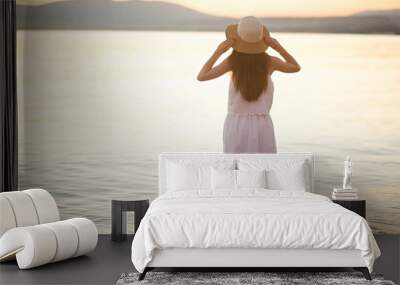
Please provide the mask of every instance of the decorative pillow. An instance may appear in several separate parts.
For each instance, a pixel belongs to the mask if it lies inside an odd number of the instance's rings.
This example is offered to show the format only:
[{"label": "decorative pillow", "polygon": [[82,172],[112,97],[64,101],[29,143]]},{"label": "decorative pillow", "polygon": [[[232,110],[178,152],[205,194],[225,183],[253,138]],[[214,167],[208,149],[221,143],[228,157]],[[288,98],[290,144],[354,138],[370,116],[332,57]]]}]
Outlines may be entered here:
[{"label": "decorative pillow", "polygon": [[256,169],[261,170],[263,169],[267,171],[267,188],[274,190],[303,191],[308,191],[310,188],[310,183],[308,180],[310,168],[308,162],[309,161],[288,159],[284,160],[264,159],[240,159],[238,162],[238,166],[239,170],[254,170]]},{"label": "decorative pillow", "polygon": [[263,170],[238,170],[236,171],[237,179],[237,187],[238,189],[243,188],[267,188],[267,172],[264,168]]},{"label": "decorative pillow", "polygon": [[302,191],[307,191],[307,182],[305,172],[305,165],[304,163],[295,168],[290,168],[283,170],[278,170],[276,169],[268,171],[267,173],[268,189],[279,190]]},{"label": "decorative pillow", "polygon": [[236,170],[226,169],[221,169],[211,168],[211,189],[215,191],[216,190],[235,190],[236,188]]},{"label": "decorative pillow", "polygon": [[183,165],[175,163],[170,163],[168,167],[169,167],[168,184],[167,191],[181,191],[197,189],[210,189],[210,167],[205,166],[199,167],[187,165]]},{"label": "decorative pillow", "polygon": [[175,159],[167,162],[166,179],[166,185],[167,191],[181,191],[197,189],[198,190],[211,190],[211,168],[220,169],[234,169],[236,163],[233,159],[228,160],[224,159]]}]

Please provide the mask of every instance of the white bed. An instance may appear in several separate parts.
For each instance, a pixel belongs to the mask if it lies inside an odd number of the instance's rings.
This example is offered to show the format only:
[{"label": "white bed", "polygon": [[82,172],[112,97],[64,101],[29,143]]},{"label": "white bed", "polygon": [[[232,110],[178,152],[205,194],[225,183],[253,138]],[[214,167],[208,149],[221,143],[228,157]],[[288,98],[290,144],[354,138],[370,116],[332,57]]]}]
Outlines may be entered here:
[{"label": "white bed", "polygon": [[[152,204],[135,235],[132,247],[132,261],[137,270],[142,273],[141,279],[149,269],[157,267],[253,267],[352,267],[361,269],[368,279],[373,263],[380,253],[368,224],[363,218],[331,202],[328,198],[313,193],[314,160],[311,153],[289,154],[231,154],[209,153],[167,153],[160,155],[159,168],[159,196]],[[253,188],[238,188],[240,171],[245,176],[266,167],[268,184],[264,187],[273,189]],[[208,174],[208,168],[221,169],[222,180],[233,170],[240,170],[235,175],[235,190],[228,186],[217,189],[217,184],[230,182],[225,181],[214,183],[218,174]],[[191,172],[173,172],[171,168],[181,165],[191,170],[194,165],[197,170],[196,175],[191,176]],[[259,178],[251,179],[240,178],[248,186]],[[193,186],[186,186],[192,180],[200,180]],[[206,183],[211,179],[211,187]],[[177,177],[177,173],[185,178]]]}]

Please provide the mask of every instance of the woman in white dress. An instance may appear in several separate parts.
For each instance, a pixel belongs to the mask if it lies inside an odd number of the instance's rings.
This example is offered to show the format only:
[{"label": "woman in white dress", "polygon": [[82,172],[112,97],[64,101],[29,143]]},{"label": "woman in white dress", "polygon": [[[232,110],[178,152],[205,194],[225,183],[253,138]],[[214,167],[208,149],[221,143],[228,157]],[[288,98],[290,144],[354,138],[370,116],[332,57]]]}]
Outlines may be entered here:
[{"label": "woman in white dress", "polygon": [[[292,73],[300,71],[300,66],[291,54],[287,52],[276,39],[270,37],[268,30],[257,18],[250,16],[241,19],[238,25],[229,25],[225,31],[227,39],[221,43],[203,67],[196,78],[201,81],[211,80],[219,77],[228,72],[232,71],[232,76],[229,89],[228,112],[224,125],[223,144],[225,153],[276,153],[276,144],[273,123],[269,113],[272,105],[274,88],[271,76],[274,71],[279,71],[287,73]],[[214,66],[219,57],[232,47],[232,53],[218,65]],[[280,54],[283,59],[269,55],[265,52],[269,46]]]}]

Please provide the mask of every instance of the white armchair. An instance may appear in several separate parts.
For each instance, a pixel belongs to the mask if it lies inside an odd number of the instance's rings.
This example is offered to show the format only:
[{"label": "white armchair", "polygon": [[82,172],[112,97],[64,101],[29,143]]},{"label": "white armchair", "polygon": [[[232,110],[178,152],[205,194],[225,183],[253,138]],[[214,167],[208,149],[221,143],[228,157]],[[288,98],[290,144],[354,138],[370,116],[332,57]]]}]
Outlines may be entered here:
[{"label": "white armchair", "polygon": [[18,265],[20,269],[26,269],[83,255],[95,249],[98,238],[98,232],[94,223],[86,218],[77,218],[61,221],[58,208],[52,196],[46,190],[40,189],[31,189],[23,191],[17,191],[0,193],[0,262],[16,258]]}]

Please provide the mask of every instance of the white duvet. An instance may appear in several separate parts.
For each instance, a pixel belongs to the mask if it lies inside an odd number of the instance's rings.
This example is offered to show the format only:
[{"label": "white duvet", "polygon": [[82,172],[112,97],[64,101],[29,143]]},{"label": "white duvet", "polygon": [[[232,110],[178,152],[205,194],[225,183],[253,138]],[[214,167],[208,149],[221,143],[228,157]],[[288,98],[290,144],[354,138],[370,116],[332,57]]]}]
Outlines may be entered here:
[{"label": "white duvet", "polygon": [[379,248],[365,219],[354,213],[341,207],[323,196],[306,192],[250,189],[244,190],[214,194],[195,191],[185,191],[168,193],[161,196],[154,201],[143,219],[134,238],[132,246],[132,261],[136,269],[141,273],[151,260],[155,249],[176,248],[263,248],[340,249],[359,249],[367,266],[371,272],[374,261],[380,254]]}]

